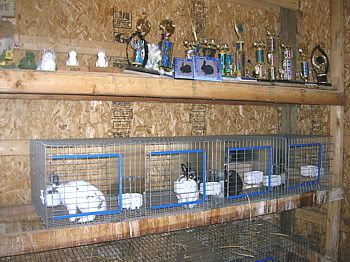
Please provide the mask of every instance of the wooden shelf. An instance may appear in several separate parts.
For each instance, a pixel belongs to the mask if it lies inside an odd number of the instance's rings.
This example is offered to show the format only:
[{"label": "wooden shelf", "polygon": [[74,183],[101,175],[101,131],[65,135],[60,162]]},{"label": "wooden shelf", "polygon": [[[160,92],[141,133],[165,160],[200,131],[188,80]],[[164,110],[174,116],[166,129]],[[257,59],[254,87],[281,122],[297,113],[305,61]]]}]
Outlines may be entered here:
[{"label": "wooden shelf", "polygon": [[[343,199],[343,191],[340,187],[328,190],[313,191],[301,194],[288,196],[278,199],[259,200],[221,208],[216,208],[208,210],[193,210],[188,213],[163,215],[159,217],[154,217],[142,218],[129,221],[65,228],[58,228],[46,230],[39,230],[4,234],[0,236],[0,256],[6,256],[47,250],[60,248],[128,238],[183,229],[200,226],[225,222],[233,220],[265,215],[288,210],[319,204],[335,201]],[[0,222],[9,221],[21,221],[39,219],[36,214],[35,210],[29,206],[12,208],[0,208]]]},{"label": "wooden shelf", "polygon": [[275,84],[256,82],[217,82],[182,80],[177,80],[167,77],[122,73],[118,74],[112,73],[78,72],[62,71],[50,72],[19,70],[0,70],[0,98],[48,99],[91,100],[137,101],[180,102],[196,103],[251,104],[299,104],[322,105],[345,105],[346,100],[344,93],[332,90],[326,90],[312,89],[300,84]]}]

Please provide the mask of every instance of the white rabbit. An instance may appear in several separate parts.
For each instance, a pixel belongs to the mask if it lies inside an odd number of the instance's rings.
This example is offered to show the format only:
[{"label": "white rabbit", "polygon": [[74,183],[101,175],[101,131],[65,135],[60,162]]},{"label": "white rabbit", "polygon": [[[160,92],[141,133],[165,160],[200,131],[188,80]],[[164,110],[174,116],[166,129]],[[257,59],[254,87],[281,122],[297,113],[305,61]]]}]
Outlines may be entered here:
[{"label": "white rabbit", "polygon": [[46,51],[45,48],[42,52],[41,61],[37,68],[37,70],[54,71],[56,70],[56,54],[54,50],[52,50]]},{"label": "white rabbit", "polygon": [[[83,180],[60,183],[58,181],[58,176],[54,174],[53,179],[53,183],[47,187],[46,192],[46,206],[50,207],[55,206],[59,204],[63,204],[67,208],[69,215],[73,215],[80,211],[81,213],[105,211],[107,209],[106,204],[105,198],[102,192],[97,188],[91,184]],[[72,222],[78,221],[76,222],[81,223],[92,221],[95,219],[95,215],[86,215],[88,216],[76,217],[71,217],[70,220]],[[60,202],[56,200],[59,193]],[[50,198],[55,200],[54,201],[49,201]]]}]

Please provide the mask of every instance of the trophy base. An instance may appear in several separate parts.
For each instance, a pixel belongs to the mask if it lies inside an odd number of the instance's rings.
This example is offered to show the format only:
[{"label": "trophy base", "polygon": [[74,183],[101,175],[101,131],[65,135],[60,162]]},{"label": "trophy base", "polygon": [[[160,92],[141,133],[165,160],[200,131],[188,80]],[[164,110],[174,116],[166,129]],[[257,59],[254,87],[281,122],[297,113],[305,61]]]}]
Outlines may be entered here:
[{"label": "trophy base", "polygon": [[127,70],[139,72],[151,74],[158,75],[160,75],[159,71],[158,71],[151,69],[147,69],[142,67],[134,66],[130,66],[125,69]]},{"label": "trophy base", "polygon": [[316,76],[317,82],[323,84],[328,82],[327,79],[327,75],[325,74],[321,74]]}]

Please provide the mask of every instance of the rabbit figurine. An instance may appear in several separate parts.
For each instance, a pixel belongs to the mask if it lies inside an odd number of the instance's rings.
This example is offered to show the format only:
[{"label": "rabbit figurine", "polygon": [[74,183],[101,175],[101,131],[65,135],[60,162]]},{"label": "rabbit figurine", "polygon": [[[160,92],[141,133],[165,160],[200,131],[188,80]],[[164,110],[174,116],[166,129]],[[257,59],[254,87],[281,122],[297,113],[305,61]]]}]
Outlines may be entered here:
[{"label": "rabbit figurine", "polygon": [[46,51],[45,48],[42,52],[41,61],[37,68],[37,70],[50,71],[55,71],[56,69],[56,54],[54,50],[50,50]]},{"label": "rabbit figurine", "polygon": [[96,67],[108,67],[108,63],[106,55],[104,51],[99,51],[97,55]]},{"label": "rabbit figurine", "polygon": [[77,59],[77,52],[74,50],[70,50],[68,53],[68,58],[66,62],[66,65],[69,66],[79,66],[79,63]]},{"label": "rabbit figurine", "polygon": [[[62,204],[67,208],[69,215],[74,215],[79,211],[80,213],[93,212],[105,211],[107,208],[105,198],[102,192],[97,188],[91,184],[83,180],[66,182],[64,183],[59,183],[59,179],[57,175],[53,175],[53,183],[46,188],[46,193],[45,198],[47,207],[53,207]],[[74,222],[83,223],[95,220],[95,215],[86,215],[88,216],[75,217],[71,217],[69,221]]]}]

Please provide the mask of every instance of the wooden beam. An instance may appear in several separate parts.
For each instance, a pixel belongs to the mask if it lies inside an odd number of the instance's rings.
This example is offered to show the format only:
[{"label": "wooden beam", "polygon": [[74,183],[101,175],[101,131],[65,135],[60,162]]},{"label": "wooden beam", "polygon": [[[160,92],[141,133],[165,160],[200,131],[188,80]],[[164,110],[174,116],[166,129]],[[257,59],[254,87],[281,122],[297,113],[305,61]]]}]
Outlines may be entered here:
[{"label": "wooden beam", "polygon": [[[330,25],[331,31],[331,46],[332,46],[330,62],[331,68],[331,80],[334,86],[338,91],[343,92],[344,90],[344,15],[344,0],[330,0],[330,11],[331,21]],[[332,182],[340,185],[342,180],[343,156],[343,143],[344,121],[344,109],[340,106],[332,106],[330,110],[330,133],[332,136],[334,146],[334,150],[332,168],[332,176],[333,180]],[[326,244],[325,248],[326,258],[332,261],[338,261],[340,213],[341,205],[340,201],[337,201],[328,205],[326,233]]]},{"label": "wooden beam", "polygon": [[[281,27],[281,31],[280,33],[282,41],[292,47],[293,53],[296,53],[297,45],[297,11],[285,8],[281,8],[280,15]],[[297,133],[297,122],[298,110],[297,106],[293,105],[282,105],[281,125],[281,129],[282,133],[287,134],[293,134]],[[289,211],[281,212],[280,217],[280,222],[282,229],[289,233],[294,231],[295,222],[294,209]],[[296,68],[295,64],[296,60],[294,57],[292,70],[295,72]]]},{"label": "wooden beam", "polygon": [[263,0],[259,1],[262,2],[286,9],[297,10],[299,9],[299,0]]},{"label": "wooden beam", "polygon": [[344,58],[344,64],[346,65],[350,65],[350,53],[345,53]]},{"label": "wooden beam", "polygon": [[339,188],[331,191],[314,191],[296,195],[289,196],[279,199],[274,199],[264,200],[221,208],[206,210],[194,211],[190,213],[164,215],[160,217],[152,217],[123,222],[116,222],[110,223],[67,228],[58,228],[46,230],[41,230],[0,235],[0,256],[6,256],[66,247],[134,237],[157,233],[167,232],[187,228],[202,226],[230,221],[236,219],[240,219],[264,215],[287,210],[338,200],[343,198],[343,190]]},{"label": "wooden beam", "polygon": [[275,12],[280,12],[280,8],[285,8],[294,10],[298,10],[299,8],[299,0],[236,0],[234,1],[239,3],[239,4],[255,8],[263,9]]},{"label": "wooden beam", "polygon": [[60,95],[74,95],[91,96],[91,100],[95,100],[99,96],[119,97],[142,98],[154,98],[167,99],[169,103],[176,99],[205,100],[236,101],[266,103],[275,104],[286,104],[345,105],[345,97],[343,93],[329,90],[321,90],[305,88],[295,88],[295,85],[290,86],[277,86],[267,83],[255,82],[251,83],[233,82],[214,82],[182,80],[175,80],[167,77],[135,75],[131,74],[120,74],[88,72],[69,72],[63,71],[49,72],[22,70],[0,70],[0,94],[14,94],[13,99],[18,95],[30,94],[33,95],[57,95],[58,100]]}]

